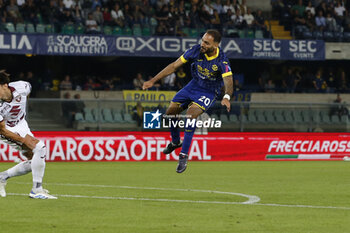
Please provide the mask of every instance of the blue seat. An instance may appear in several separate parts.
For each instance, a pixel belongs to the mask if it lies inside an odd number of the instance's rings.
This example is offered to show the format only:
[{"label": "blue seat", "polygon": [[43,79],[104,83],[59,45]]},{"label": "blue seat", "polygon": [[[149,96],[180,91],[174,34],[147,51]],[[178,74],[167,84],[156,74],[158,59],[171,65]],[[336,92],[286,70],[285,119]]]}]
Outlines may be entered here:
[{"label": "blue seat", "polygon": [[350,32],[344,32],[343,35],[343,40],[346,42],[350,42]]},{"label": "blue seat", "polygon": [[323,34],[323,37],[325,41],[329,42],[334,41],[334,36],[333,32],[329,31],[325,31]]},{"label": "blue seat", "polygon": [[75,119],[75,121],[79,121],[84,122],[85,121],[84,118],[83,114],[79,112],[77,113],[76,113],[74,117]]},{"label": "blue seat", "polygon": [[313,34],[313,38],[315,39],[322,40],[323,39],[323,35],[322,32],[318,31],[314,31]]},{"label": "blue seat", "polygon": [[309,31],[304,31],[303,34],[303,38],[306,39],[312,39],[313,37],[312,33]]},{"label": "blue seat", "polygon": [[334,41],[339,42],[343,41],[343,33],[341,32],[335,32],[333,33],[334,37]]},{"label": "blue seat", "polygon": [[308,28],[305,26],[298,25],[294,27],[294,33],[297,38],[303,37],[303,33],[307,31],[309,31],[310,32]]}]

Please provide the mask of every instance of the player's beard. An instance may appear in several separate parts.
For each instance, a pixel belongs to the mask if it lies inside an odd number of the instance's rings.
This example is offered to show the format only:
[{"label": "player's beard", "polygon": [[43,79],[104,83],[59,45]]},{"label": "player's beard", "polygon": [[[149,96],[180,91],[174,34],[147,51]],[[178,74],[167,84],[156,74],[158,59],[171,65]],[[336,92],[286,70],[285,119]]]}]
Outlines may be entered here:
[{"label": "player's beard", "polygon": [[[205,49],[205,48],[201,47],[201,51],[201,52],[208,55],[214,52],[215,50],[215,48],[213,47]],[[203,50],[204,48],[204,51],[202,51]]]},{"label": "player's beard", "polygon": [[215,48],[213,47],[209,48],[207,48],[207,49],[204,53],[208,55],[208,56],[212,56],[212,54],[215,50]]}]

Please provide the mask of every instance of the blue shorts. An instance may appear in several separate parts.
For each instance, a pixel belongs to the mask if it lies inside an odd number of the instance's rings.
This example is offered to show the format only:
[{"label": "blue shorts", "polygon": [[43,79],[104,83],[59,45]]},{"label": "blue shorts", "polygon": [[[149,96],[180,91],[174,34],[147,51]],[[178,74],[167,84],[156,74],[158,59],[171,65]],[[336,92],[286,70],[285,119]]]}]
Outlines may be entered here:
[{"label": "blue shorts", "polygon": [[196,81],[195,80],[191,80],[188,84],[177,93],[172,100],[172,102],[180,104],[183,109],[186,109],[189,105],[193,103],[200,107],[203,111],[207,111],[213,104],[215,101],[217,97],[217,92],[206,89],[198,85]]}]

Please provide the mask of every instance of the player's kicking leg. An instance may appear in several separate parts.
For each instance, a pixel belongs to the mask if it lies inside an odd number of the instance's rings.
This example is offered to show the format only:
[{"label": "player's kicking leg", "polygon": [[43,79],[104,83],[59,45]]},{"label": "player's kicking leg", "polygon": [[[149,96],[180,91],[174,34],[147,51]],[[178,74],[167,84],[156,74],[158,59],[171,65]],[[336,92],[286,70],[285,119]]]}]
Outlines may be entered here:
[{"label": "player's kicking leg", "polygon": [[24,161],[9,169],[5,171],[0,173],[0,196],[2,197],[6,197],[6,190],[5,188],[7,183],[7,179],[17,176],[24,175],[30,172],[31,170],[31,161]]},{"label": "player's kicking leg", "polygon": [[42,141],[36,140],[38,141],[35,146],[33,150],[33,156],[31,164],[32,173],[33,177],[33,187],[30,193],[29,192],[29,197],[36,199],[57,199],[57,197],[50,195],[49,192],[42,187],[42,182],[45,170],[46,147],[44,143]]},{"label": "player's kicking leg", "polygon": [[[180,138],[180,132],[178,127],[174,127],[173,123],[172,125],[171,123],[171,130],[170,128],[171,134],[171,136],[172,140],[163,151],[163,153],[168,154],[172,153],[174,150],[182,146],[182,142]],[[179,103],[171,102],[169,107],[166,112],[166,115],[170,116],[172,115],[174,116],[181,113],[183,110]],[[175,117],[174,117],[170,120],[172,121],[176,121],[179,120]]]},{"label": "player's kicking leg", "polygon": [[44,143],[28,135],[26,137],[30,138],[34,143],[34,147],[33,151],[27,150],[23,155],[32,160],[22,162],[11,168],[5,171],[0,173],[0,197],[6,197],[6,189],[5,189],[8,179],[14,177],[24,175],[32,171],[33,179],[33,187],[29,195],[31,198],[40,199],[58,199],[51,195],[50,195],[48,191],[42,188],[42,181],[44,173],[45,167],[45,163],[46,151]]},{"label": "player's kicking leg", "polygon": [[[195,125],[186,124],[185,132],[184,137],[184,141],[183,141],[181,153],[179,154],[179,158],[178,165],[176,169],[176,173],[181,173],[185,171],[187,167],[188,156],[188,152],[191,144],[195,129]],[[186,113],[186,115],[191,117],[190,118],[186,120],[198,119],[196,118],[203,113],[203,111],[198,105],[194,104],[192,104],[188,109]]]}]

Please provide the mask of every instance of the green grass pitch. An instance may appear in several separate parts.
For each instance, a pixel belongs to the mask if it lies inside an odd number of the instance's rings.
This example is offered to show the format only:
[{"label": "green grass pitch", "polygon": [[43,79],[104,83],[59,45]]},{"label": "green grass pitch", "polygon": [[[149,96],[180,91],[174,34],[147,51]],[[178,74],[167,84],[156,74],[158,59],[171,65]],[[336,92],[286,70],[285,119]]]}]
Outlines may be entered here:
[{"label": "green grass pitch", "polygon": [[[106,232],[129,233],[206,232],[210,233],[227,232],[262,232],[291,233],[312,232],[319,233],[350,232],[350,163],[339,161],[238,162],[190,162],[187,169],[182,175],[175,172],[176,162],[97,162],[47,163],[44,186],[60,198],[56,200],[33,200],[27,196],[31,188],[31,174],[10,179],[7,186],[8,197],[0,199],[0,233],[28,232],[45,233],[50,232],[75,233]],[[257,204],[240,204],[248,200],[246,197],[210,191],[231,192],[257,196],[261,199]],[[0,163],[0,171],[4,170],[15,164],[7,163]],[[203,192],[197,190],[212,190]]]}]

